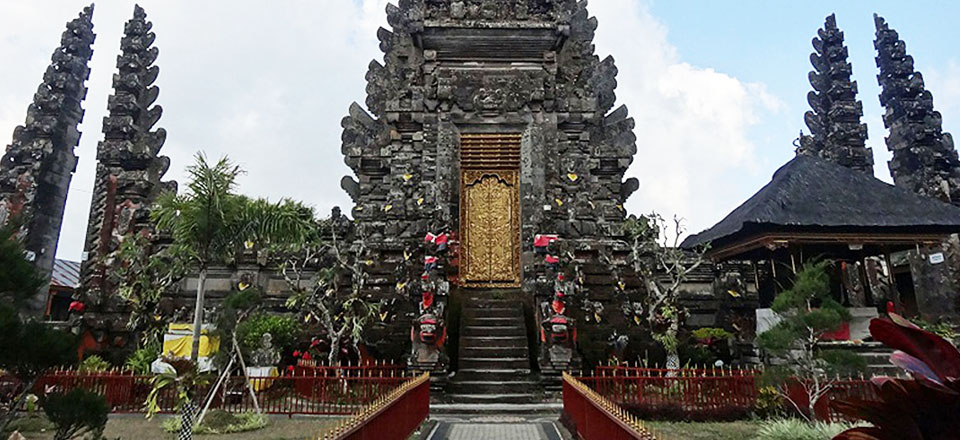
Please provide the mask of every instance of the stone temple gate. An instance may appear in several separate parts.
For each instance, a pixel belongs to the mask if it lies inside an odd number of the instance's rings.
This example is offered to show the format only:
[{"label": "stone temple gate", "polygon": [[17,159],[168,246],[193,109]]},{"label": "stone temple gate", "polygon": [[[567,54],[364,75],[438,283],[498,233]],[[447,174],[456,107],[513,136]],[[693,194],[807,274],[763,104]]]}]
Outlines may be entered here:
[{"label": "stone temple gate", "polygon": [[[622,179],[636,152],[633,122],[624,106],[614,110],[617,69],[612,58],[597,58],[592,42],[598,22],[587,14],[586,2],[569,0],[474,1],[405,0],[387,10],[391,30],[378,31],[385,63],[372,62],[369,68],[366,105],[372,116],[355,104],[343,122],[343,155],[357,177],[345,177],[342,185],[356,203],[353,213],[368,250],[388,260],[427,232],[449,230],[460,234],[459,283],[467,287],[531,287],[536,277],[532,253],[535,233],[560,234],[587,250],[621,234],[625,199],[639,187],[636,179]],[[392,280],[383,279],[382,286],[393,285]]]}]

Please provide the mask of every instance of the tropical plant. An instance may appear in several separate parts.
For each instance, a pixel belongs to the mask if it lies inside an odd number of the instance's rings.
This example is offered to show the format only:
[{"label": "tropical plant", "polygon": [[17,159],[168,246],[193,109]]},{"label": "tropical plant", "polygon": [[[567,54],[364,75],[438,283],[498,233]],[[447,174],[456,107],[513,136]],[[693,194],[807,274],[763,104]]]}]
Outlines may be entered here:
[{"label": "tropical plant", "polygon": [[[198,434],[226,434],[244,432],[256,430],[266,427],[269,421],[268,416],[252,412],[244,412],[235,415],[221,410],[212,410],[203,421],[195,427],[194,432]],[[163,429],[168,432],[178,432],[181,426],[181,419],[178,417],[171,417],[163,421]]]},{"label": "tropical plant", "polygon": [[103,372],[108,370],[113,366],[107,361],[97,355],[91,355],[86,358],[79,364],[78,369],[80,372],[91,373]]},{"label": "tropical plant", "polygon": [[676,369],[680,367],[679,348],[679,334],[686,311],[680,306],[681,286],[691,274],[707,261],[705,255],[710,246],[703,246],[697,249],[685,250],[680,248],[680,242],[685,230],[682,219],[674,216],[671,228],[663,217],[656,213],[641,217],[629,216],[624,227],[631,249],[634,272],[645,282],[648,294],[647,305],[647,320],[653,332],[653,338],[664,347],[667,353],[667,368]]},{"label": "tropical plant", "polygon": [[135,373],[143,375],[150,374],[152,363],[159,357],[161,348],[159,344],[149,344],[134,351],[126,360],[124,366]]},{"label": "tropical plant", "polygon": [[904,440],[957,439],[960,435],[960,351],[945,339],[922,329],[896,314],[890,314],[890,319],[873,319],[870,324],[870,332],[874,339],[896,350],[889,360],[912,375],[914,379],[898,379],[886,377],[877,377],[870,380],[877,398],[868,400],[854,399],[834,403],[834,408],[846,415],[868,422],[873,426],[852,428],[834,438],[838,440]]},{"label": "tropical plant", "polygon": [[183,259],[172,253],[179,248],[153,249],[152,240],[148,235],[135,234],[125,238],[112,256],[117,262],[115,269],[108,272],[107,276],[112,284],[118,286],[118,294],[126,301],[130,311],[127,325],[128,329],[140,335],[140,347],[162,344],[162,337],[167,325],[166,317],[159,313],[159,304],[164,293],[181,279],[184,274]]},{"label": "tropical plant", "polygon": [[162,409],[159,402],[159,397],[167,388],[173,388],[174,404],[174,410],[179,412],[180,418],[186,422],[181,424],[178,439],[190,439],[192,436],[197,408],[195,401],[197,388],[207,384],[210,380],[205,376],[200,374],[196,364],[192,361],[187,359],[176,359],[164,358],[163,361],[173,367],[151,378],[151,388],[145,403],[148,418],[152,417]]},{"label": "tropical plant", "polygon": [[[379,304],[369,301],[361,294],[368,275],[364,267],[372,262],[364,261],[365,249],[361,236],[359,247],[352,253],[348,251],[349,244],[340,239],[337,222],[341,219],[332,218],[314,223],[308,240],[286,252],[280,271],[293,293],[287,302],[287,306],[298,311],[305,323],[319,323],[328,349],[326,356],[330,365],[337,363],[343,346],[348,345],[357,350],[366,326],[373,321],[379,312]],[[350,275],[350,289],[347,293],[341,290],[341,272]],[[319,345],[319,339],[311,343],[311,349]]]},{"label": "tropical plant", "polygon": [[773,365],[766,369],[765,378],[769,382],[775,384],[783,397],[805,418],[809,421],[816,417],[815,406],[833,387],[838,374],[850,374],[866,369],[865,360],[856,354],[845,351],[820,349],[819,344],[825,335],[836,330],[851,319],[848,311],[831,297],[829,279],[826,269],[833,263],[827,260],[813,263],[806,263],[795,276],[793,286],[776,297],[771,309],[782,319],[773,327],[757,336],[757,346],[784,362],[779,365]]},{"label": "tropical plant", "polygon": [[66,440],[78,438],[83,438],[89,434],[94,438],[101,438],[103,431],[108,420],[109,408],[104,397],[94,392],[80,388],[76,388],[65,394],[57,393],[48,394],[40,400],[48,419],[56,426],[55,440]]},{"label": "tropical plant", "polygon": [[161,196],[151,214],[159,229],[170,234],[174,240],[171,249],[174,254],[186,258],[198,271],[198,276],[191,359],[198,359],[207,272],[212,265],[225,263],[231,260],[244,243],[260,243],[268,245],[287,240],[295,242],[303,238],[305,223],[312,218],[312,212],[301,204],[285,200],[275,204],[262,200],[252,200],[235,193],[236,179],[243,171],[224,157],[212,166],[202,153],[197,153],[194,164],[186,168],[190,178],[185,195],[165,194]]},{"label": "tropical plant", "polygon": [[782,419],[765,422],[757,432],[756,440],[824,440],[829,439],[841,432],[855,426],[848,423],[839,423],[809,422],[797,419]]},{"label": "tropical plant", "polygon": [[23,403],[41,375],[48,370],[55,367],[73,365],[77,362],[76,337],[68,332],[53,329],[42,323],[32,320],[22,321],[16,311],[7,305],[0,305],[0,367],[16,378],[21,384],[14,399],[0,418],[0,431],[4,430]]}]

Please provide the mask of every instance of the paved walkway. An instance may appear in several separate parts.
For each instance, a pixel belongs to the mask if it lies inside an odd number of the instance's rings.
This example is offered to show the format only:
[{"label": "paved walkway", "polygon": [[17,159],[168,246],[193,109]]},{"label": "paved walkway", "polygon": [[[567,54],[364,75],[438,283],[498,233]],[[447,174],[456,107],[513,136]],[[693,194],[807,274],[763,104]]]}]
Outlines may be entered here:
[{"label": "paved walkway", "polygon": [[485,417],[463,417],[435,418],[439,422],[426,440],[564,440],[563,436],[553,417],[542,419],[517,417],[487,416]]}]

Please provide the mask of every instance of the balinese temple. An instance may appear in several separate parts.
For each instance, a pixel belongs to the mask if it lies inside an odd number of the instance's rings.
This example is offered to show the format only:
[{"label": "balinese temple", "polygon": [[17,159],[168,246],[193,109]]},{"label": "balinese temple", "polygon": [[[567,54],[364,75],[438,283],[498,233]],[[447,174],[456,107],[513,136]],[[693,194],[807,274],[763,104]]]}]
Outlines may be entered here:
[{"label": "balinese temple", "polygon": [[[884,123],[892,130],[886,142],[895,155],[890,164],[896,187],[873,177],[873,153],[865,146],[866,126],[860,123],[862,104],[856,100],[857,84],[850,79],[851,68],[835,18],[831,15],[813,42],[811,82],[814,90],[807,96],[812,108],[805,118],[812,135],[801,135],[796,157],[774,173],[772,181],[710,229],[685,239],[684,248],[710,243],[709,256],[718,262],[733,260],[753,262],[756,268],[755,284],[760,294],[760,308],[769,306],[779,290],[790,285],[792,274],[805,262],[818,259],[836,260],[832,276],[834,297],[865,318],[886,310],[890,303],[897,312],[933,322],[960,314],[956,301],[957,286],[954,271],[960,264],[951,241],[960,230],[960,209],[951,205],[956,155],[949,134],[940,132],[940,115],[932,110],[932,96],[924,90],[921,75],[912,71],[912,59],[904,53],[904,45],[886,25],[882,18],[877,17],[877,64],[881,67],[882,103],[889,107]],[[903,110],[912,102],[911,108],[923,109],[929,117],[917,118],[916,113]],[[862,326],[851,337],[864,336],[866,328]]]}]

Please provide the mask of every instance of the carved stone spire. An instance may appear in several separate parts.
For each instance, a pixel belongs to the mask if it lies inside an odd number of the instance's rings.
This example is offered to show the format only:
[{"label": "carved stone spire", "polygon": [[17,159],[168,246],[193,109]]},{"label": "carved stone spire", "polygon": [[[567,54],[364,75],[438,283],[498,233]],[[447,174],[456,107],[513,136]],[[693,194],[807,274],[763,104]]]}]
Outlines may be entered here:
[{"label": "carved stone spire", "polygon": [[891,132],[886,139],[887,147],[893,154],[889,167],[896,185],[910,189],[916,193],[940,199],[960,207],[960,162],[951,134],[942,132],[942,118],[939,112],[934,111],[932,94],[925,89],[922,74],[914,70],[913,58],[906,54],[905,44],[894,29],[890,29],[883,18],[875,14],[876,36],[875,47],[878,52],[876,63],[880,70],[878,81],[882,88],[880,103],[887,108],[883,123]]},{"label": "carved stone spire", "polygon": [[852,67],[848,60],[848,51],[844,43],[844,34],[836,25],[835,15],[831,14],[812,42],[815,51],[810,58],[814,70],[809,73],[809,80],[814,90],[808,94],[808,101],[812,109],[805,114],[805,121],[812,135],[802,135],[797,154],[820,157],[872,175],[874,162],[872,150],[866,147],[867,126],[861,122],[862,104],[857,98],[857,83],[851,80]]},{"label": "carved stone spire", "polygon": [[[42,275],[49,277],[54,261],[69,186],[77,161],[74,151],[81,137],[78,128],[84,114],[81,104],[86,94],[85,82],[89,75],[88,62],[93,54],[92,45],[95,38],[92,21],[93,5],[83,9],[77,18],[67,23],[60,45],[53,53],[51,62],[28,110],[25,124],[15,129],[12,143],[8,146],[0,164],[0,223],[16,216],[23,224],[19,234],[29,255]],[[28,305],[31,313],[41,313],[46,300],[46,292],[43,288]]]},{"label": "carved stone spire", "polygon": [[82,270],[82,290],[97,303],[102,299],[99,293],[108,294],[111,287],[106,285],[105,275],[112,260],[109,255],[116,250],[123,239],[133,233],[150,233],[152,229],[149,217],[149,207],[161,191],[176,191],[176,182],[165,183],[160,180],[169,167],[170,159],[158,155],[167,135],[162,128],[152,129],[162,115],[162,107],[154,104],[159,94],[159,88],[152,85],[159,75],[159,68],[153,65],[160,51],[152,45],[156,36],[151,30],[153,24],[146,20],[146,14],[140,6],[135,6],[133,17],[125,25],[120,54],[117,59],[118,72],[113,77],[114,94],[108,100],[109,114],[103,120],[104,141],[99,142],[97,156],[98,162],[85,246],[86,259]]}]

